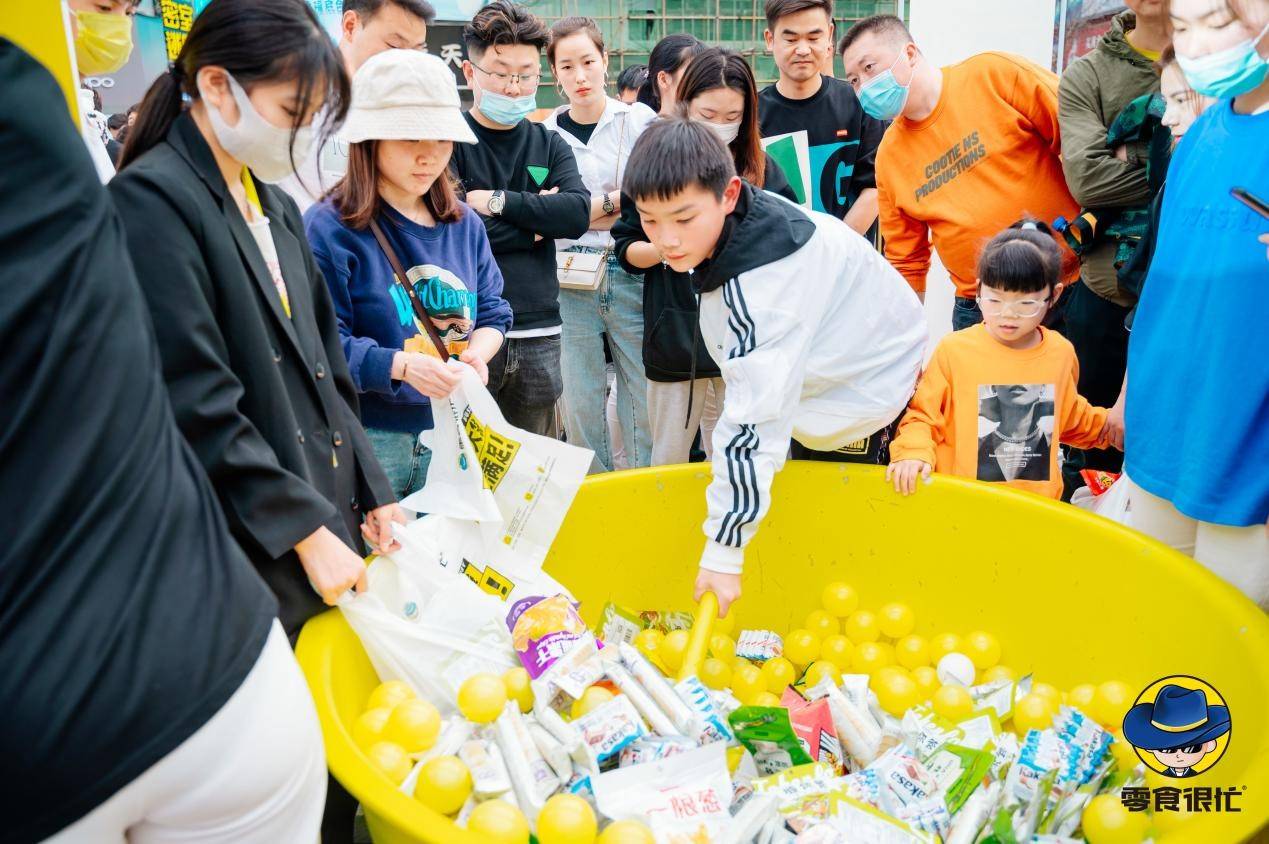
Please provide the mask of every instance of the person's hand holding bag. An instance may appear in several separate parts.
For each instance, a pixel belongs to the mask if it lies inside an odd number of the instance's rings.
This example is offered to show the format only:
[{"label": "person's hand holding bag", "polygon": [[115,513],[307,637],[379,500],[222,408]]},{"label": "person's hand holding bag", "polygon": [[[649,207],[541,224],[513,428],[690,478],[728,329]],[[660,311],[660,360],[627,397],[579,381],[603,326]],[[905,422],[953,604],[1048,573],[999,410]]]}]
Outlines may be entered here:
[{"label": "person's hand holding bag", "polygon": [[394,502],[374,509],[367,513],[361,528],[363,537],[370,548],[381,554],[391,553],[401,547],[394,535],[393,528],[394,523],[406,524],[406,518],[404,512],[398,503]]},{"label": "person's hand holding bag", "polygon": [[322,527],[293,546],[312,586],[327,605],[334,606],[340,597],[352,587],[362,593],[366,588],[366,567],[361,557],[354,552],[328,528]]},{"label": "person's hand holding bag", "polygon": [[393,367],[394,377],[400,376],[397,380],[403,381],[429,398],[435,399],[447,398],[458,385],[461,379],[461,373],[436,357],[419,353],[400,352],[395,356]]}]

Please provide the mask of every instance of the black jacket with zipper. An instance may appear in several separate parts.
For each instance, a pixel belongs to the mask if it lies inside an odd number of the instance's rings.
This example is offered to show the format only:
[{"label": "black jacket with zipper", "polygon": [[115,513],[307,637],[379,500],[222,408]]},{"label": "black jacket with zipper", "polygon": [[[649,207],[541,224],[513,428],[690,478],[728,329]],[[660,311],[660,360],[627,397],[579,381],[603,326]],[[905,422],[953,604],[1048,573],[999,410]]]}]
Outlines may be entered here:
[{"label": "black jacket with zipper", "polygon": [[180,115],[163,141],[111,180],[108,188],[125,226],[129,248],[154,326],[166,381],[178,424],[210,477],[235,537],[280,600],[279,616],[289,635],[325,607],[310,583],[292,546],[325,525],[358,553],[364,553],[359,529],[363,511],[395,501],[395,495],[376,459],[358,417],[356,392],[346,364],[329,291],[313,259],[295,201],[278,189],[255,180],[288,291],[292,317],[286,316],[268,269],[204,138],[188,113]]}]

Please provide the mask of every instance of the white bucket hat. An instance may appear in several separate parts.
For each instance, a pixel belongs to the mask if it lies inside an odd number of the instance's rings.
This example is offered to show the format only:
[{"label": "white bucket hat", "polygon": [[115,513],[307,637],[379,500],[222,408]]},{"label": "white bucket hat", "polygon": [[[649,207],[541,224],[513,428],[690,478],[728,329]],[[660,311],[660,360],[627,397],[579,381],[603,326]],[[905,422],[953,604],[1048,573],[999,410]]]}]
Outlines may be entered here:
[{"label": "white bucket hat", "polygon": [[357,71],[352,81],[352,103],[338,138],[350,144],[370,140],[445,140],[475,144],[477,139],[464,118],[454,76],[445,62],[435,55],[407,49],[390,49],[369,58]]}]

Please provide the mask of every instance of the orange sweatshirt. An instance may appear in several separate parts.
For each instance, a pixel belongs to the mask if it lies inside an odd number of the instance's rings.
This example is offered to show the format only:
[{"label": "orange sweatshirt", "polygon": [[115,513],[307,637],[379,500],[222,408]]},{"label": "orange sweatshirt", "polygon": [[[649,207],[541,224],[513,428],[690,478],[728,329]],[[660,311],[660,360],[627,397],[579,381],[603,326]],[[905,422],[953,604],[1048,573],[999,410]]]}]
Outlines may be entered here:
[{"label": "orange sweatshirt", "polygon": [[891,461],[915,459],[930,463],[937,472],[1001,483],[1059,499],[1063,488],[1058,441],[1082,448],[1097,446],[1109,411],[1092,405],[1077,392],[1078,365],[1072,344],[1059,334],[1043,328],[1040,344],[1027,350],[1014,350],[994,340],[982,324],[944,336],[926,369],[890,449]]},{"label": "orange sweatshirt", "polygon": [[[1056,75],[1022,58],[990,51],[942,69],[943,89],[934,111],[920,123],[900,116],[884,134],[876,158],[880,229],[885,242],[885,256],[919,293],[925,290],[931,239],[960,296],[973,297],[976,291],[976,263],[987,240],[1028,214],[1050,225],[1058,215],[1074,218],[1080,208],[1067,189],[1060,156]],[[1078,258],[1064,246],[1064,282],[1075,281],[1079,272]]]}]

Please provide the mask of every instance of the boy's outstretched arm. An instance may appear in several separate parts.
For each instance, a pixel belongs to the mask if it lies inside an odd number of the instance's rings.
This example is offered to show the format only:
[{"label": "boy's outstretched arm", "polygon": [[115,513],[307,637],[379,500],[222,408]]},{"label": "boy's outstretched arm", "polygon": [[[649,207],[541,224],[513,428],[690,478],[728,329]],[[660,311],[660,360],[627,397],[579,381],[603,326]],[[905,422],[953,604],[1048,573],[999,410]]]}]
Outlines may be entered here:
[{"label": "boy's outstretched arm", "polygon": [[951,388],[944,351],[940,345],[919,380],[917,388],[890,448],[891,461],[886,473],[887,480],[893,481],[896,491],[906,495],[914,493],[918,474],[928,480],[936,460],[936,445],[945,440],[946,418],[950,408]]}]

